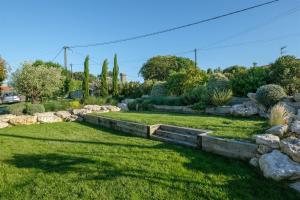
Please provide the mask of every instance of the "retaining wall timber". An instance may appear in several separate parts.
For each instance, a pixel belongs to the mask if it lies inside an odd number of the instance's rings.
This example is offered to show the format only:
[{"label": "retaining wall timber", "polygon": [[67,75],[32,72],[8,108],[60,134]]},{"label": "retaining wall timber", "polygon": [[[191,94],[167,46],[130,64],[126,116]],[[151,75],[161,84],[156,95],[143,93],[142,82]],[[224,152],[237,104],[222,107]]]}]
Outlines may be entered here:
[{"label": "retaining wall timber", "polygon": [[254,157],[257,152],[256,149],[257,149],[257,145],[252,143],[233,140],[229,139],[225,139],[207,135],[208,134],[200,134],[198,138],[200,147],[202,150],[216,154],[232,158],[235,158],[244,160],[248,160],[253,157]]},{"label": "retaining wall timber", "polygon": [[149,138],[151,133],[152,135],[155,131],[159,126],[160,125],[152,125],[150,126],[142,124],[131,122],[118,120],[110,118],[108,118],[100,116],[89,115],[85,115],[84,118],[85,121],[92,124],[97,125],[100,127],[111,128],[109,129],[120,131],[134,135],[143,137],[148,138]]}]

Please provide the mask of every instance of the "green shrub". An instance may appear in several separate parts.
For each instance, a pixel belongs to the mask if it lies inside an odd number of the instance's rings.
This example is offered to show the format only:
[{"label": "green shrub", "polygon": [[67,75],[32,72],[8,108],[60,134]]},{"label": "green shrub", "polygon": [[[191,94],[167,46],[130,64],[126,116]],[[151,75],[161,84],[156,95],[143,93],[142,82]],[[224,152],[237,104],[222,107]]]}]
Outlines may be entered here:
[{"label": "green shrub", "polygon": [[222,106],[226,104],[231,100],[232,96],[232,90],[228,89],[224,89],[222,90],[214,90],[210,98],[210,103],[215,106]]},{"label": "green shrub", "polygon": [[281,85],[289,95],[292,95],[298,92],[300,92],[300,60],[295,57],[296,56],[292,56],[286,55],[288,56],[283,56],[279,58],[274,62],[276,63],[271,64],[270,71],[270,77],[273,77],[272,78],[271,82],[275,84]]},{"label": "green shrub", "polygon": [[13,104],[8,106],[8,112],[11,114],[16,115],[20,115],[24,114],[24,113],[26,110],[26,104],[24,103],[15,103],[17,104]]},{"label": "green shrub", "polygon": [[113,105],[117,105],[119,102],[118,98],[115,98],[111,96],[109,96],[107,97],[105,102],[108,104]]},{"label": "green shrub", "polygon": [[27,104],[26,105],[26,113],[30,115],[34,115],[36,113],[41,113],[45,112],[45,108],[43,104],[33,104],[29,103]]},{"label": "green shrub", "polygon": [[59,100],[55,101],[50,101],[43,103],[44,107],[45,107],[45,111],[49,112],[50,111],[54,111],[67,110],[69,107],[69,102],[67,101],[62,100]]},{"label": "green shrub", "polygon": [[203,102],[197,102],[199,103],[195,103],[194,106],[193,104],[191,108],[194,110],[203,110],[209,105],[207,103]]},{"label": "green shrub", "polygon": [[187,92],[183,95],[184,100],[187,105],[191,105],[200,102],[203,104],[207,104],[209,100],[209,98],[206,86],[204,85],[200,85]]},{"label": "green shrub", "polygon": [[100,97],[90,96],[84,99],[84,104],[87,105],[104,105],[106,102],[106,98]]},{"label": "green shrub", "polygon": [[269,79],[269,68],[267,67],[252,67],[246,70],[235,71],[231,74],[227,74],[227,76],[229,76],[231,87],[235,96],[245,96],[250,92],[256,92],[257,88],[268,83]]},{"label": "green shrub", "polygon": [[265,85],[258,88],[256,93],[256,97],[258,101],[259,102],[268,108],[275,105],[277,103],[284,97],[286,96],[286,94],[284,90],[281,86],[273,84],[268,84],[270,85]]},{"label": "green shrub", "polygon": [[207,86],[208,94],[211,95],[212,95],[215,90],[221,91],[230,89],[230,83],[228,78],[224,75],[220,73],[214,73],[210,78],[208,81]]},{"label": "green shrub", "polygon": [[153,86],[151,92],[151,96],[166,96],[167,92],[166,86],[166,82],[156,82]]},{"label": "green shrub", "polygon": [[69,107],[73,109],[77,109],[81,107],[81,106],[80,102],[75,100],[76,101],[70,101],[69,103]]},{"label": "green shrub", "polygon": [[121,91],[120,95],[124,96],[126,98],[139,98],[144,94],[143,92],[143,88],[141,83],[137,82],[127,82],[129,83],[125,83],[121,88]]}]

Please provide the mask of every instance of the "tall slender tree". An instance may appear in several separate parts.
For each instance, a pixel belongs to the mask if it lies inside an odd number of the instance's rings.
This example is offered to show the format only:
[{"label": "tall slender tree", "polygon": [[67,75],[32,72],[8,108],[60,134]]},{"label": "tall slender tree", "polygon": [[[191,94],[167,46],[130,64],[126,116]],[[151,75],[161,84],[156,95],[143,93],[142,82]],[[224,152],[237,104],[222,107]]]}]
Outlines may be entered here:
[{"label": "tall slender tree", "polygon": [[83,94],[84,99],[88,98],[89,96],[89,56],[86,56],[84,63],[84,77],[82,87],[84,93]]},{"label": "tall slender tree", "polygon": [[106,58],[103,63],[101,77],[101,96],[105,97],[108,96],[108,85],[107,81],[108,65],[108,61]]},{"label": "tall slender tree", "polygon": [[114,55],[114,60],[113,75],[113,96],[116,97],[118,96],[119,92],[118,84],[119,68],[117,58],[117,54]]}]

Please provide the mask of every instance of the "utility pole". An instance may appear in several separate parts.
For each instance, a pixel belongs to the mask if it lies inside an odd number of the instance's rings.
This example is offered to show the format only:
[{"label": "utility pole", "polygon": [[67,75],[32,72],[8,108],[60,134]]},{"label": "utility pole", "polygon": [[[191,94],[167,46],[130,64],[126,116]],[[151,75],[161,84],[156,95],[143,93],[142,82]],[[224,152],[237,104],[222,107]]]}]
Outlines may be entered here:
[{"label": "utility pole", "polygon": [[73,72],[72,67],[73,69],[73,64],[70,64],[71,72],[71,78],[73,78]]},{"label": "utility pole", "polygon": [[282,57],[284,53],[287,53],[283,50],[287,48],[287,46],[284,46],[280,48],[280,54]]},{"label": "utility pole", "polygon": [[64,66],[67,71],[67,50],[70,48],[66,46],[63,47],[64,51]]},{"label": "utility pole", "polygon": [[194,57],[195,67],[197,67],[197,49],[195,47],[194,52]]}]

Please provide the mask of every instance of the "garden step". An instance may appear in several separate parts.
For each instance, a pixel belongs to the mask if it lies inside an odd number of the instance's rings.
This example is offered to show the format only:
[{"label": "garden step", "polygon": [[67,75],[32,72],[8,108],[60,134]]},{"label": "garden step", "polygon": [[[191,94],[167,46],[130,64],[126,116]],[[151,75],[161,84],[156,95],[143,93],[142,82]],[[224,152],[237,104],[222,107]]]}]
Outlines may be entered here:
[{"label": "garden step", "polygon": [[206,130],[195,129],[191,128],[182,127],[167,125],[162,125],[161,124],[160,129],[166,131],[179,133],[183,134],[196,135],[201,134],[207,132]]},{"label": "garden step", "polygon": [[179,133],[167,131],[162,130],[158,129],[157,131],[156,129],[155,135],[161,136],[164,137],[173,139],[181,141],[185,141],[193,143],[195,143],[196,145],[197,141],[197,137],[196,135],[192,135]]},{"label": "garden step", "polygon": [[177,144],[190,147],[195,148],[197,148],[197,144],[185,141],[181,141],[170,138],[168,138],[156,135],[151,135],[151,139],[152,139],[164,142]]}]

